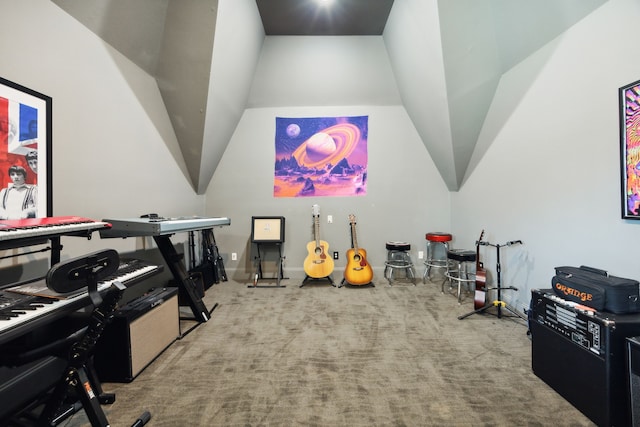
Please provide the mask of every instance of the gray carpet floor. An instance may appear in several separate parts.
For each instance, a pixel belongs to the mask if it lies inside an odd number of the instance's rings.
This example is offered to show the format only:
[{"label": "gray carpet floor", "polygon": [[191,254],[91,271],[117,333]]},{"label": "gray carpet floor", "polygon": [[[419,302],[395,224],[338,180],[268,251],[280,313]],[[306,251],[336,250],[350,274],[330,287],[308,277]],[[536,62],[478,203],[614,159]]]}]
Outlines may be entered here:
[{"label": "gray carpet floor", "polygon": [[[390,287],[385,280],[376,279],[374,287],[335,287],[316,281],[299,288],[300,281],[284,280],[282,288],[248,288],[246,283],[229,281],[214,285],[204,298],[208,308],[218,304],[209,321],[198,326],[163,352],[131,383],[104,383],[105,392],[116,392],[116,403],[102,406],[112,426],[130,426],[143,410],[150,410],[152,417],[149,426],[478,426],[593,426],[590,421],[533,373],[531,367],[531,342],[527,334],[526,322],[519,318],[497,317],[491,314],[473,315],[461,321],[456,317],[473,310],[473,296],[468,294],[460,305],[453,295],[441,292],[439,281],[411,285],[403,282]],[[80,412],[67,422],[67,426],[88,426],[84,414]],[[189,322],[182,322],[183,331],[189,327]]]}]

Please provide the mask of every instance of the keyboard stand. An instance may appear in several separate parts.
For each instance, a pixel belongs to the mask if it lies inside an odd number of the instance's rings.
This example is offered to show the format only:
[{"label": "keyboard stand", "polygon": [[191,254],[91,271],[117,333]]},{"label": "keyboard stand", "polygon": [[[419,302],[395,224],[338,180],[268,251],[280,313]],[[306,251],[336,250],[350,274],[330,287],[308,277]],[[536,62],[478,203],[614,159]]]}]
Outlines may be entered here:
[{"label": "keyboard stand", "polygon": [[[109,423],[100,403],[113,402],[115,395],[104,395],[101,385],[96,379],[90,361],[97,342],[117,309],[117,304],[127,287],[115,280],[103,298],[97,291],[98,281],[108,275],[112,274],[119,264],[119,257],[115,251],[105,251],[83,258],[73,259],[64,264],[58,264],[47,273],[47,285],[54,288],[64,285],[70,289],[78,289],[78,283],[85,282],[94,307],[86,329],[68,351],[68,363],[59,382],[48,399],[38,420],[38,425],[54,425],[73,413],[74,409],[83,408],[90,422],[93,427],[109,427]],[[74,405],[61,411],[71,389],[74,390],[82,406]],[[147,421],[150,416],[147,411],[144,415]]]},{"label": "keyboard stand", "polygon": [[[117,302],[121,299],[126,287],[119,282],[115,282],[108,291],[99,307],[95,308],[91,316],[88,328],[82,337],[74,344],[69,352],[68,366],[63,376],[46,403],[43,410],[38,419],[38,425],[47,426],[54,426],[59,424],[79,409],[84,409],[86,415],[93,427],[109,427],[110,423],[101,407],[101,403],[113,403],[115,395],[103,393],[101,385],[97,379],[90,363],[90,358],[93,352],[95,345],[106,325],[112,317],[117,308]],[[63,404],[67,397],[70,389],[74,390],[80,403],[67,407]],[[96,280],[89,271],[88,281],[96,285]],[[144,416],[146,421],[151,417],[149,413],[145,412]]]},{"label": "keyboard stand", "polygon": [[163,235],[154,235],[153,237],[178,286],[185,292],[190,307],[193,313],[195,320],[201,323],[206,322],[210,319],[211,314],[218,304],[216,303],[211,310],[208,309],[197,292],[196,285],[192,278],[188,274],[182,257],[177,252],[173,244],[170,239],[170,235],[165,234]]},{"label": "keyboard stand", "polygon": [[194,281],[189,275],[182,256],[178,254],[169,236],[179,232],[186,232],[194,230],[203,230],[219,226],[230,225],[230,219],[225,217],[217,217],[205,218],[201,217],[167,218],[160,217],[156,214],[147,214],[139,218],[121,219],[109,219],[103,220],[113,226],[109,229],[101,230],[101,237],[134,237],[153,236],[156,244],[171,272],[178,288],[188,300],[188,304],[193,312],[194,319],[183,319],[187,320],[195,320],[199,323],[207,322],[210,318],[212,311],[216,308],[217,304],[209,311],[197,291],[197,287]]}]

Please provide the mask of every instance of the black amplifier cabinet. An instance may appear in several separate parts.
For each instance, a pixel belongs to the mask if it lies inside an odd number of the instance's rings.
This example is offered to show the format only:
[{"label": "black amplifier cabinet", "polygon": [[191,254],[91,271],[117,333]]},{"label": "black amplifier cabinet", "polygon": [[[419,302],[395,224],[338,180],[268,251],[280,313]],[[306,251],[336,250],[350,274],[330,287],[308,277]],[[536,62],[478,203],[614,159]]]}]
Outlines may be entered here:
[{"label": "black amplifier cabinet", "polygon": [[532,371],[598,426],[631,426],[630,397],[626,364],[626,338],[640,335],[640,314],[617,315],[583,309],[556,296],[551,289],[532,291],[530,326],[532,341]]},{"label": "black amplifier cabinet", "polygon": [[173,287],[155,289],[121,307],[115,315],[112,321],[105,329],[96,346],[94,357],[94,364],[100,380],[111,382],[130,382],[179,336],[178,288]]},{"label": "black amplifier cabinet", "polygon": [[627,347],[628,351],[627,356],[627,367],[629,375],[629,384],[631,405],[632,425],[635,426],[640,426],[640,337],[633,337],[631,338],[627,338]]}]

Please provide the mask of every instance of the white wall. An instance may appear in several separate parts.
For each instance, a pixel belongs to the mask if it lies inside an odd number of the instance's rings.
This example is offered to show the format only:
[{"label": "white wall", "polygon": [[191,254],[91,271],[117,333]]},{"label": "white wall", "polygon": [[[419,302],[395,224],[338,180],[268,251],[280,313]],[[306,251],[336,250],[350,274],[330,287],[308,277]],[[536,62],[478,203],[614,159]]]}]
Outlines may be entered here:
[{"label": "white wall", "polygon": [[[640,16],[640,6],[636,0],[612,0],[504,76],[480,137],[479,146],[490,147],[472,170],[458,193],[449,193],[403,108],[391,100],[378,104],[353,97],[348,105],[336,100],[342,86],[357,81],[358,48],[353,50],[352,64],[340,62],[343,71],[336,85],[336,75],[328,72],[328,81],[320,81],[322,73],[300,73],[294,84],[296,103],[280,96],[277,105],[246,110],[214,175],[205,197],[196,195],[189,184],[180,152],[153,79],[113,50],[48,0],[13,1],[0,0],[5,24],[0,28],[1,76],[53,97],[54,127],[53,152],[54,215],[80,215],[93,218],[130,217],[153,211],[166,216],[201,214],[230,216],[233,225],[216,233],[228,269],[241,278],[250,276],[252,268],[248,245],[251,215],[282,215],[287,216],[286,271],[299,275],[310,235],[311,204],[320,203],[323,214],[334,214],[334,225],[323,224],[322,233],[333,249],[345,253],[349,240],[347,214],[357,215],[359,244],[368,250],[371,263],[381,270],[385,240],[406,240],[414,245],[414,253],[424,248],[424,232],[449,230],[455,235],[454,247],[471,248],[483,228],[492,244],[521,239],[525,245],[502,248],[503,283],[520,289],[503,296],[519,308],[528,303],[531,288],[548,287],[555,265],[582,264],[605,268],[615,275],[640,278],[635,248],[640,222],[620,220],[620,193],[618,88],[639,78],[640,58],[633,54],[634,27]],[[273,171],[275,116],[370,115],[368,196],[355,198],[273,199]],[[64,256],[76,256],[108,246],[126,252],[154,245],[147,239],[104,240],[64,238]],[[282,80],[291,77],[271,67],[269,73],[255,76],[264,86],[257,93],[267,93],[270,83],[285,89]],[[315,102],[299,105],[306,87],[314,91],[319,87],[330,89],[330,103]],[[483,247],[482,257],[488,270],[495,270],[495,251]],[[24,262],[22,258],[2,261],[2,266]],[[239,252],[239,262],[228,261],[230,252]],[[390,93],[388,81],[376,96]],[[335,264],[338,271],[343,267],[343,259]],[[277,55],[278,45],[269,46]]]},{"label": "white wall", "polygon": [[[491,145],[458,193],[452,193],[452,232],[470,249],[484,228],[486,240],[498,244],[521,238],[523,245],[501,248],[502,284],[515,286],[520,290],[505,292],[502,297],[519,308],[529,303],[531,289],[549,288],[556,265],[588,265],[608,270],[610,274],[640,279],[640,268],[636,243],[640,236],[640,223],[621,220],[618,88],[640,78],[640,58],[635,52],[640,5],[636,0],[611,0],[563,35],[521,63],[503,77],[480,138],[479,145]],[[485,267],[495,272],[496,249],[483,247],[481,252]]]},{"label": "white wall", "polygon": [[252,81],[264,39],[264,32],[256,2],[251,0],[226,0],[218,2],[218,11],[214,41],[206,111],[206,117],[198,186],[198,194],[205,193],[210,181],[238,123],[246,106]]},{"label": "white wall", "polygon": [[[293,278],[304,278],[303,261],[308,254],[306,244],[312,240],[312,204],[319,203],[321,211],[320,236],[329,243],[329,251],[340,251],[340,259],[335,262],[334,279],[341,280],[345,265],[344,254],[350,246],[349,214],[356,214],[358,245],[367,251],[367,257],[377,276],[382,277],[386,254],[385,241],[405,241],[412,244],[412,255],[420,276],[423,269],[417,258],[417,251],[425,249],[425,232],[449,229],[449,192],[417,134],[405,110],[400,106],[361,106],[335,107],[290,107],[251,109],[246,110],[212,180],[207,195],[207,212],[212,215],[229,215],[232,220],[231,226],[216,231],[217,243],[224,254],[227,273],[238,280],[247,280],[251,277],[253,256],[250,250],[251,216],[284,216],[286,220],[284,252],[286,256],[285,274]],[[369,115],[368,152],[369,159],[367,196],[359,197],[334,197],[274,198],[275,117],[316,117]],[[238,253],[238,261],[231,261],[229,255],[232,251]],[[329,225],[326,221],[326,215],[333,215],[334,222]]]},{"label": "white wall", "polygon": [[384,30],[384,39],[404,105],[425,145],[449,188],[457,188],[457,174],[452,143],[452,133],[446,84],[439,13],[437,1],[411,0],[395,0]]},{"label": "white wall", "polygon": [[382,36],[335,36],[331,37],[303,36],[269,36],[265,38],[247,104],[248,108],[304,106],[359,105],[401,105],[401,100]]},{"label": "white wall", "polygon": [[[303,261],[308,254],[306,244],[312,240],[312,204],[319,203],[321,211],[320,236],[330,245],[329,252],[340,251],[340,259],[335,262],[335,279],[340,280],[345,264],[344,254],[350,246],[349,214],[356,214],[358,244],[367,251],[367,257],[377,274],[382,276],[386,254],[385,242],[391,240],[412,243],[412,256],[422,274],[417,252],[425,249],[425,232],[450,229],[449,193],[400,101],[399,94],[382,37],[289,37],[266,37],[249,97],[250,109],[246,110],[221,160],[207,191],[207,212],[212,215],[230,216],[233,224],[216,232],[217,242],[225,257],[225,266],[230,275],[240,280],[250,279],[253,271],[250,240],[252,216],[278,215],[286,217],[286,232],[284,250],[286,257],[285,275],[304,278]],[[369,115],[367,195],[362,197],[273,198],[273,185],[275,154],[275,117],[343,116]],[[230,261],[231,252],[238,252],[238,261]],[[333,215],[334,223],[326,223],[326,215]]]},{"label": "white wall", "polygon": [[[53,214],[86,216],[94,219],[136,217],[144,213],[155,212],[165,216],[204,214],[204,197],[195,194],[187,179],[183,160],[155,81],[151,77],[103,42],[65,12],[48,0],[11,1],[1,0],[4,25],[0,26],[0,49],[4,53],[0,65],[0,76],[53,97]],[[150,241],[139,239],[100,240],[96,234],[92,240],[63,237],[64,257],[79,256],[90,251],[111,247],[124,253],[152,245]],[[5,261],[2,265],[23,263],[35,256]]]}]

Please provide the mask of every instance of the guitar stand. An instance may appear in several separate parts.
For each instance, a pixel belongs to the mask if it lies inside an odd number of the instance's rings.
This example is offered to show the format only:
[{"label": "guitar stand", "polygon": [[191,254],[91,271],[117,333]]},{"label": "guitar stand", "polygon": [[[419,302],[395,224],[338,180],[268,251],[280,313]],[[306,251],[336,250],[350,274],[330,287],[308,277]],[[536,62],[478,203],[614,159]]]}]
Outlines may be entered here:
[{"label": "guitar stand", "polygon": [[[289,278],[284,278],[284,274],[283,267],[285,258],[282,253],[282,248],[280,242],[274,244],[278,246],[278,269],[276,277],[272,278],[264,278],[262,270],[262,259],[260,253],[260,246],[262,243],[256,241],[257,256],[253,258],[256,260],[256,270],[253,281],[253,285],[249,285],[246,287],[253,288],[279,288],[286,287],[285,285],[281,285],[281,280]],[[273,280],[276,279],[276,285],[258,285],[259,280]]]},{"label": "guitar stand", "polygon": [[505,287],[501,287],[501,275],[500,252],[500,247],[509,246],[516,244],[522,244],[522,240],[516,240],[514,241],[510,241],[504,244],[493,244],[486,242],[478,242],[479,245],[490,246],[495,247],[497,252],[497,262],[496,266],[497,280],[497,286],[492,288],[485,288],[485,291],[493,290],[497,290],[497,299],[489,303],[487,303],[482,307],[471,312],[459,316],[458,319],[461,320],[474,314],[480,314],[486,312],[489,308],[496,307],[498,311],[495,313],[488,313],[494,315],[499,318],[503,318],[502,309],[505,309],[512,314],[504,317],[516,317],[521,318],[523,317],[510,308],[508,306],[505,301],[501,301],[501,294],[502,290],[519,290],[513,286]]},{"label": "guitar stand", "polygon": [[333,280],[331,275],[325,277],[317,278],[313,278],[307,275],[306,275],[299,287],[303,287],[307,282],[308,281],[328,280],[330,282],[331,286],[336,287],[336,285]]},{"label": "guitar stand", "polygon": [[[516,312],[509,308],[505,301],[500,301],[502,300],[498,299],[490,303],[488,303],[484,306],[478,309],[460,316],[457,319],[461,320],[474,314],[479,314],[483,313],[487,310],[492,307],[497,307],[497,313],[488,313],[494,315],[499,318],[503,317],[501,311],[503,308],[509,311],[513,315],[505,316],[504,317],[517,317],[522,319],[523,317]],[[504,290],[518,290],[514,287],[509,287],[507,288],[501,288]],[[496,287],[494,288],[488,288],[487,290],[499,289]]]},{"label": "guitar stand", "polygon": [[375,287],[375,284],[372,282],[366,283],[362,285],[354,285],[350,283],[345,279],[347,278],[343,278],[338,288],[340,288],[346,285],[353,287],[363,287],[367,286],[371,287]]}]

